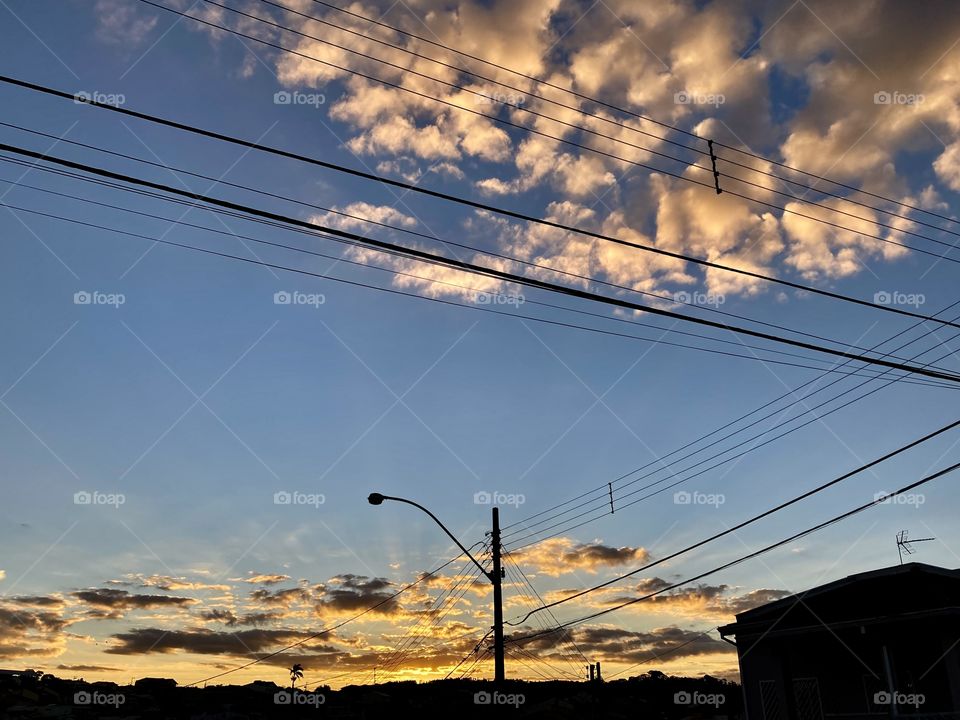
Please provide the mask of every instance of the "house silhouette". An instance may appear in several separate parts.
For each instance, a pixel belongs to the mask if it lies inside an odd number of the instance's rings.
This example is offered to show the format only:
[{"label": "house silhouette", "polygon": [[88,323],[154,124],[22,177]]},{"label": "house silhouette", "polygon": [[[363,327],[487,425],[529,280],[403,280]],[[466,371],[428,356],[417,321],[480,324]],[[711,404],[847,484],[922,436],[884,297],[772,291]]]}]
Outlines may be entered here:
[{"label": "house silhouette", "polygon": [[960,571],[916,563],[910,563],[853,575],[735,615],[737,622],[718,628],[722,638],[737,646],[746,713],[749,720],[819,720],[832,717],[848,719],[895,717],[960,718]]}]

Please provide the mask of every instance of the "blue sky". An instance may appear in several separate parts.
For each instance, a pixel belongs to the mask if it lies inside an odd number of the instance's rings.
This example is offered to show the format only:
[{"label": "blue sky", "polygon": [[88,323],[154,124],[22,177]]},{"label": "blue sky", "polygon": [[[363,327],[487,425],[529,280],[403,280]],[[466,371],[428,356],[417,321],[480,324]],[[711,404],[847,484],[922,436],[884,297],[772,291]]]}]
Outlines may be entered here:
[{"label": "blue sky", "polygon": [[[453,556],[453,547],[428,518],[405,506],[368,507],[369,491],[403,495],[427,504],[467,544],[484,539],[490,508],[472,502],[478,490],[524,495],[522,506],[501,508],[506,525],[619,477],[817,376],[815,372],[524,321],[255,266],[4,209],[0,379],[0,472],[6,484],[0,592],[11,609],[25,596],[57,598],[58,616],[38,630],[5,629],[3,663],[115,678],[160,673],[189,682],[247,657],[191,653],[187,647],[118,653],[123,634],[146,628],[230,632],[199,614],[210,607],[257,611],[249,590],[308,587],[315,595],[257,627],[292,633],[323,627],[344,609],[325,605],[348,574],[404,583]],[[691,239],[682,249],[861,298],[884,292],[923,295],[919,311],[933,314],[956,301],[953,264],[913,252],[886,258],[868,242],[837,231],[824,237],[734,198],[688,195],[682,184],[614,164],[573,170],[545,152],[524,166],[521,131],[495,138],[489,121],[459,133],[452,118],[390,94],[379,111],[369,86],[288,64],[274,51],[203,32],[136,2],[5,3],[2,73],[71,92],[122,94],[127,107],[393,177],[420,170],[423,185],[541,216],[582,218],[594,229],[615,225],[664,248],[678,249],[674,231]],[[580,27],[576,7],[539,2],[523,12],[517,33],[537,29],[521,53],[491,43],[489,57],[530,72],[569,73],[584,92],[717,137],[952,217],[956,209],[954,92],[956,22],[920,13],[907,30],[934,34],[941,65],[888,69],[876,49],[895,28],[896,10],[878,14],[863,39],[820,6],[784,11],[671,3],[674,19],[592,11]],[[724,496],[720,506],[678,506],[671,490],[562,536],[527,558],[525,569],[541,595],[585,587],[691,543],[956,419],[953,390],[899,383],[682,486]],[[575,270],[594,250],[547,239],[443,202],[4,85],[2,121],[332,208],[363,202],[421,231],[484,248],[531,254]],[[880,507],[763,559],[708,579],[701,593],[605,617],[604,624],[639,633],[671,628],[697,631],[730,621],[734,601],[756,590],[789,591],[896,562],[895,532],[938,538],[921,546],[917,560],[956,567],[955,483],[948,476],[925,488],[923,504]],[[465,299],[426,282],[393,286],[390,275],[43,195],[26,184],[177,218],[185,209],[2,162],[2,202],[385,287]],[[681,282],[665,268],[623,254],[607,263],[589,259],[588,273],[659,292],[721,293],[724,311],[867,347],[912,326],[913,320],[817,297],[707,277],[692,267]],[[834,515],[956,460],[955,434],[947,436],[648,576],[684,578]],[[415,618],[413,602],[404,611],[345,628],[335,639],[340,664],[315,661],[313,682],[350,665],[343,657],[388,651]],[[497,36],[499,5],[461,5],[479,38],[470,38],[424,4],[392,9],[387,20],[466,44]],[[193,209],[185,220],[341,256],[338,244]],[[678,107],[627,89],[631,72],[727,96],[724,106]],[[59,156],[205,192],[209,183],[60,143]],[[829,100],[856,81],[870,91],[924,92],[922,107],[833,107]],[[636,52],[633,70],[614,64],[605,80],[586,59],[609,51],[602,29],[618,21],[633,28],[617,52]],[[94,587],[190,598],[170,606],[89,603],[76,593]],[[700,674],[735,672],[733,655],[710,648],[663,667]],[[219,185],[213,194],[307,220],[319,211]],[[661,333],[527,304],[504,310],[656,337]],[[483,635],[487,599],[479,592],[452,617]],[[704,42],[684,51],[699,24],[719,28],[738,28],[719,49]],[[274,104],[281,89],[324,94],[321,106]],[[3,127],[0,141],[46,151],[52,141]],[[120,507],[75,505],[78,491],[124,494]],[[322,493],[319,507],[274,504],[275,492]],[[623,550],[610,564],[561,560],[596,547]],[[608,309],[526,290],[523,297],[618,317]],[[275,292],[322,293],[322,305],[276,305]],[[77,292],[123,294],[123,305],[76,305]],[[454,662],[439,657],[401,672],[441,677]],[[842,124],[855,116],[867,138],[839,149]],[[953,337],[949,327],[902,351],[906,357]],[[724,75],[706,71],[723,53],[747,56]],[[557,611],[564,620],[603,606],[600,600]],[[503,195],[479,184],[484,178],[519,184]],[[421,133],[391,126],[387,118],[407,118]],[[791,22],[808,42],[788,47]],[[849,377],[813,399],[854,387]],[[809,24],[819,12],[837,36]],[[241,677],[283,677],[276,667]],[[546,175],[529,170],[537,161],[555,164]],[[636,316],[666,330],[670,321]],[[250,576],[288,576],[257,584]]]}]

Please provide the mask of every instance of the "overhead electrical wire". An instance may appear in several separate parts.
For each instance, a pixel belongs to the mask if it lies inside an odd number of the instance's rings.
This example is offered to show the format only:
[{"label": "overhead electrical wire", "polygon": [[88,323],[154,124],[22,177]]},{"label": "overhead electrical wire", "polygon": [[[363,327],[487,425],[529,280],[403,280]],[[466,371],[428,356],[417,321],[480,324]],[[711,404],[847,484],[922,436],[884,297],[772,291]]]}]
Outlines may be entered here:
[{"label": "overhead electrical wire", "polygon": [[[466,92],[482,98],[488,98],[486,94],[481,91],[444,80],[331,41],[301,31],[213,0],[202,0],[211,5],[270,26],[338,49],[382,64],[412,75],[426,79],[460,91]],[[900,233],[922,239],[951,248],[956,249],[956,245],[923,235],[910,230],[885,223],[820,203],[792,193],[788,193],[733,175],[721,172],[719,176],[726,177],[740,183],[785,197],[797,202],[807,204]],[[505,120],[496,115],[490,115],[399,85],[355,71],[333,65],[342,70],[360,75],[391,86],[479,116],[485,117],[499,123],[566,143],[587,151],[601,154],[623,162],[637,164],[648,169],[649,167],[595,148],[544,133],[540,131]],[[503,104],[518,111],[523,112],[558,123],[618,144],[622,144],[647,153],[684,164],[688,166],[712,174],[712,168],[704,166],[642,146],[534,110],[519,103],[512,103],[506,100]],[[170,9],[149,0],[140,0],[146,4],[175,12],[183,16],[240,36],[259,41],[286,52],[295,54],[328,65],[332,64],[324,60],[287,48],[269,43],[224,26]],[[833,197],[866,207],[877,212],[888,213],[895,217],[931,227],[940,231],[960,237],[960,232],[953,231],[912,219],[905,215],[848,200],[834,194]],[[919,252],[927,252],[892,240],[831,223],[834,227]],[[776,209],[810,219],[816,219],[785,207],[769,204],[755,198],[740,196],[745,199],[760,202]],[[330,24],[325,21],[266,0],[260,2],[284,9],[300,16],[324,23]],[[773,177],[777,176],[740,163],[731,163],[755,172],[766,174]],[[933,254],[939,258],[960,262],[954,258]],[[582,110],[564,105],[567,109],[571,109],[583,114]],[[357,34],[353,31],[336,26],[338,29]],[[396,49],[406,52],[404,48],[390,45]],[[701,154],[710,155],[702,150],[698,150]],[[694,148],[681,145],[690,151]],[[782,178],[778,178],[786,182],[794,182]],[[802,186],[809,190],[815,190],[807,186]]]},{"label": "overhead electrical wire", "polygon": [[[675,347],[777,365],[859,377],[875,378],[882,377],[884,373],[865,373],[863,369],[849,372],[750,354],[742,354],[671,341],[612,331],[594,327],[475,305],[354,281],[324,273],[313,273],[296,268],[211,250],[192,245],[85,221],[7,203],[0,201],[0,206],[16,212],[21,212],[144,240],[155,243],[240,261],[369,289],[512,318],[621,338],[635,340],[668,347]],[[388,268],[239,234],[178,221],[178,224],[310,255],[402,276],[458,288],[487,296],[494,294],[487,291]],[[576,309],[526,298],[523,302],[620,322],[641,325],[646,324],[619,318],[612,318]],[[691,335],[715,342],[722,342],[784,355],[795,354],[683,332],[672,329],[650,326],[667,333]],[[898,376],[907,384],[953,390],[959,389],[957,385]],[[343,242],[338,238],[329,238],[318,232],[317,237]],[[804,358],[809,361],[824,362],[813,358]],[[510,298],[496,292],[496,297]]]},{"label": "overhead electrical wire", "polygon": [[[928,316],[891,306],[884,305],[787,280],[728,266],[656,247],[640,244],[543,218],[537,217],[401,181],[292,152],[147,114],[127,108],[100,102],[92,99],[83,104],[146,120],[162,125],[280,156],[304,162],[384,184],[505,216],[653,253],[786,286],[819,295],[899,315],[930,320]],[[64,99],[75,100],[72,94],[14,78],[0,75],[0,82],[15,85]],[[9,151],[15,151],[9,146],[2,146]]]},{"label": "overhead electrical wire", "polygon": [[[608,483],[600,485],[575,497],[503,527],[503,538],[507,539],[521,532],[527,532],[545,521],[529,524],[536,518],[549,514],[548,521],[569,514],[570,510],[550,515],[550,513],[591,495],[598,495],[593,499],[581,503],[574,509],[579,509],[590,503],[606,504],[614,486],[629,477],[659,464],[665,469],[669,468],[681,461],[698,454],[709,448],[746,430],[775,415],[781,414],[811,397],[832,387],[837,381],[832,382],[807,393],[803,397],[796,398],[785,407],[779,410],[774,410],[752,422],[696,450],[691,451],[677,460],[664,464],[666,459],[694,446],[756,414],[788,397],[795,396],[797,392],[824,379],[827,372],[808,381],[765,403],[751,411],[676,449],[622,475]],[[751,438],[714,455],[710,459],[718,457],[779,427],[799,419],[798,416],[778,424]],[[917,323],[913,327],[905,329],[875,345],[871,350],[875,350],[918,327],[921,323]],[[803,414],[811,412],[828,403],[836,400],[866,384],[860,384],[812,408],[808,408]],[[933,333],[932,329],[919,336],[902,344],[889,352],[895,352],[915,343]],[[616,492],[660,471],[653,470],[616,488]],[[892,384],[889,382],[856,399],[859,400]],[[958,300],[935,314],[940,315],[960,304]],[[915,360],[934,349],[930,348],[913,355],[910,360]],[[930,362],[931,364],[950,356],[951,352]],[[845,361],[834,370],[847,365],[849,361]],[[848,405],[849,403],[830,411],[831,413]],[[787,431],[786,435],[806,425]],[[518,531],[510,529],[523,525]],[[884,373],[877,377],[883,378]],[[691,468],[685,468],[682,473]]]},{"label": "overhead electrical wire", "polygon": [[[433,46],[525,79],[608,109],[655,125],[705,143],[709,140],[694,132],[628,109],[533,75],[524,73],[506,66],[466,52],[432,39],[407,31],[385,22],[323,0],[311,0],[315,4]],[[715,146],[783,168],[845,189],[860,194],[926,214],[951,223],[960,223],[956,218],[940,214],[925,208],[909,204],[900,200],[896,200],[774,160],[748,150],[713,140]],[[703,150],[683,145],[669,139],[644,132],[645,134],[668,143],[680,146],[703,155],[710,154]],[[787,178],[768,173],[763,173],[785,182],[793,182]],[[874,210],[886,212],[877,208],[866,206]],[[540,99],[549,101],[546,97],[536,96]],[[741,166],[753,170],[752,166]],[[812,187],[802,186],[812,191]]]},{"label": "overhead electrical wire", "polygon": [[[897,378],[892,378],[884,384],[810,419],[798,426],[794,427],[713,464],[693,474],[676,480],[657,490],[625,503],[624,499],[638,494],[675,478],[677,474],[685,473],[722,456],[768,433],[772,430],[800,419],[807,412],[812,412],[864,386],[869,380],[865,381],[814,407],[809,409],[800,415],[778,424],[768,430],[761,432],[722,451],[657,481],[652,482],[617,498],[620,511],[655,496],[741,457],[851,405],[897,382]],[[605,509],[592,517],[571,526],[568,524],[600,508],[595,508],[581,513],[573,518],[550,526],[550,529],[563,525],[567,526],[545,537],[514,547],[514,551],[522,549],[609,516]],[[620,488],[621,490],[657,472],[653,471],[635,479]],[[545,531],[540,531],[512,540],[516,544]],[[930,362],[937,362],[954,354],[950,351]],[[935,348],[929,348],[917,354],[916,358],[931,351]],[[959,335],[955,335],[951,340],[955,340]]]},{"label": "overhead electrical wire", "polygon": [[[223,230],[116,205],[32,185],[21,181],[15,182],[0,177],[0,182],[5,182],[15,186],[139,216],[163,221],[208,232],[333,260],[357,266],[469,291],[482,295],[500,294],[451,282],[414,274],[391,268],[331,255],[298,247],[270,241],[236,232],[231,229]],[[668,333],[682,335],[759,351],[800,358],[808,361],[825,362],[808,356],[753,345],[739,341],[733,341],[613,316],[609,316],[525,298],[523,302],[617,322],[645,327]],[[227,215],[321,238],[358,247],[359,243],[319,232],[311,232],[298,228],[290,228],[282,224],[224,211]],[[751,354],[727,353],[697,346],[681,344],[618,333],[614,333],[620,336],[657,343],[672,345],[764,362],[775,362],[771,359]],[[158,194],[133,190],[138,194],[142,194],[162,200],[212,212],[220,211]],[[69,218],[10,205],[12,209],[70,222],[83,222]],[[132,233],[99,224],[91,224],[100,229],[154,241],[159,239],[137,233]],[[922,381],[907,381],[914,384],[932,385],[939,387],[954,387]],[[516,318],[537,319],[517,313],[502,313]],[[375,251],[400,257],[405,257],[397,252],[375,249]],[[125,190],[131,189],[118,185],[108,184],[109,187]],[[811,368],[797,363],[779,363],[788,365]],[[862,372],[840,373],[844,375],[848,374],[862,376]],[[69,175],[84,180],[91,180],[80,175]],[[832,368],[825,368],[824,372],[833,372]],[[0,156],[0,161],[7,161],[6,157]],[[580,326],[574,326],[580,329],[591,329]],[[868,375],[868,377],[878,377],[882,375]]]},{"label": "overhead electrical wire", "polygon": [[[875,357],[823,346],[736,326],[721,323],[619,298],[596,294],[579,289],[555,284],[475,264],[441,256],[316,223],[308,222],[276,213],[181,189],[14,146],[0,143],[0,150],[112,179],[154,189],[240,212],[313,230],[318,230],[376,247],[398,251],[411,257],[435,260],[455,269],[464,270],[531,287],[555,292],[580,299],[591,300],[630,310],[637,310],[784,344],[877,365],[953,382],[960,382],[960,375],[915,367]],[[925,319],[948,325],[952,323],[923,316]]]},{"label": "overhead electrical wire", "polygon": [[[283,46],[148,0],[138,0],[144,3],[219,30],[376,82],[466,112],[530,133],[538,135],[584,150],[710,189],[714,189],[714,184],[695,180],[683,174],[675,173],[539,130],[511,122],[496,115],[491,115],[346,67]],[[726,193],[764,206],[882,242],[951,262],[960,263],[960,259],[907,245],[881,236],[851,228],[780,205],[725,189]],[[482,96],[480,92],[454,84],[318,38],[210,0],[203,1],[285,30],[338,48],[463,91]],[[730,179],[790,198],[795,201],[813,205],[902,233],[954,248],[954,245],[902,228],[882,223],[818,203],[731,175],[725,175]],[[685,160],[673,157],[661,152],[610,137],[581,126],[550,118],[555,122],[573,127],[649,153],[687,164]],[[690,163],[687,168],[695,168],[713,175],[711,168]],[[538,115],[542,114],[518,105],[516,109]]]},{"label": "overhead electrical wire", "polygon": [[876,466],[946,433],[960,426],[960,420],[956,420],[911,442],[792,498],[682,549],[668,554],[656,560],[587,589],[566,596],[560,599],[546,604],[541,608],[535,609],[517,621],[505,621],[509,625],[520,625],[537,612],[548,610],[609,586],[681,556],[731,534],[839,484]]},{"label": "overhead electrical wire", "polygon": [[870,501],[823,522],[726,563],[696,575],[663,587],[655,591],[609,607],[591,614],[561,623],[557,628],[522,636],[505,638],[505,643],[515,644],[529,641],[538,637],[560,631],[567,627],[586,622],[660,595],[669,591],[723,571],[844,520],[868,509],[953,472],[960,468],[960,463],[955,463],[895,491],[881,495]]},{"label": "overhead electrical wire", "polygon": [[184,687],[190,687],[205,683],[247,668],[259,663],[277,656],[289,650],[304,644],[321,636],[330,633],[394,600],[398,596],[429,578],[434,576],[450,565],[456,562],[463,554],[461,553],[428,573],[424,573],[414,581],[402,587],[398,591],[345,620],[323,630],[261,657],[234,668],[229,669],[203,679],[184,685]]},{"label": "overhead electrical wire", "polygon": [[[209,181],[216,185],[221,185],[254,193],[320,211],[335,214],[352,220],[436,242],[446,246],[461,248],[518,264],[625,291],[696,308],[700,310],[739,319],[811,338],[828,341],[829,339],[819,335],[789,328],[778,324],[747,317],[711,306],[684,299],[682,295],[663,295],[542,264],[490,250],[456,242],[430,234],[420,232],[404,226],[392,224],[278,194],[146,159],[13,124],[0,121],[1,126],[53,140],[60,144],[68,144],[144,164],[177,174],[182,174]],[[0,156],[1,159],[56,174],[63,174],[90,182],[101,182],[74,173],[36,166],[21,160]],[[106,182],[107,186],[131,192],[146,192]]]}]

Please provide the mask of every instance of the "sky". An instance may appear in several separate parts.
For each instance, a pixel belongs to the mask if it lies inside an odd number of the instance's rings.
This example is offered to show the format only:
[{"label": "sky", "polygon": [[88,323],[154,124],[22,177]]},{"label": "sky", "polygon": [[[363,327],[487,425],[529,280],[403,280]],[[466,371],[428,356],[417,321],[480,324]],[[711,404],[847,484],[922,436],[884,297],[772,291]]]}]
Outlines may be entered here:
[{"label": "sky", "polygon": [[[297,647],[212,682],[285,681],[290,664],[302,662],[309,686],[401,679],[491,674],[491,661],[470,655],[490,627],[491,589],[443,532],[416,507],[365,502],[374,490],[426,505],[464,544],[482,554],[496,500],[509,554],[504,613],[518,635],[581,617],[692,577],[957,462],[957,432],[946,434],[717,542],[521,622],[533,602],[558,600],[690,545],[956,420],[952,387],[824,373],[843,364],[836,357],[520,286],[26,167],[0,153],[0,338],[0,475],[5,486],[0,521],[0,664],[120,683],[146,675],[198,682],[297,642]],[[348,15],[311,0],[223,1],[243,16],[203,0],[157,0],[232,33],[132,0],[1,0],[1,74],[604,235],[926,315],[959,316],[951,246],[960,184],[960,19],[947,2],[579,2],[355,2]],[[454,258],[818,344],[874,349],[956,371],[954,329],[446,201],[2,83],[0,142]],[[508,676],[583,675],[586,662],[602,661],[607,677],[649,670],[737,678],[736,652],[714,632],[747,608],[845,576],[898,563],[896,533],[929,538],[910,559],[952,568],[960,561],[956,478],[948,477],[744,564],[528,644],[532,657],[508,653]],[[787,174],[771,160],[838,181],[804,188],[761,173]],[[704,138],[716,140],[724,193],[713,191]],[[361,19],[359,14],[469,54],[468,58]],[[153,241],[159,240],[247,258],[247,262]],[[853,362],[840,371],[882,372]]]}]

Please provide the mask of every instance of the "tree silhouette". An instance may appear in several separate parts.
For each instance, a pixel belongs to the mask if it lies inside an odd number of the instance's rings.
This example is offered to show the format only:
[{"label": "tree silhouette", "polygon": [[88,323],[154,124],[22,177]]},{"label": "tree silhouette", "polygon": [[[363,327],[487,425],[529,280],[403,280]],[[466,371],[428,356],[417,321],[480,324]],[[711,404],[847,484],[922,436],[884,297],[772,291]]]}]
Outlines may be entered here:
[{"label": "tree silhouette", "polygon": [[303,678],[303,668],[301,664],[297,663],[292,666],[289,671],[291,680],[291,691],[294,690],[296,681]]}]

